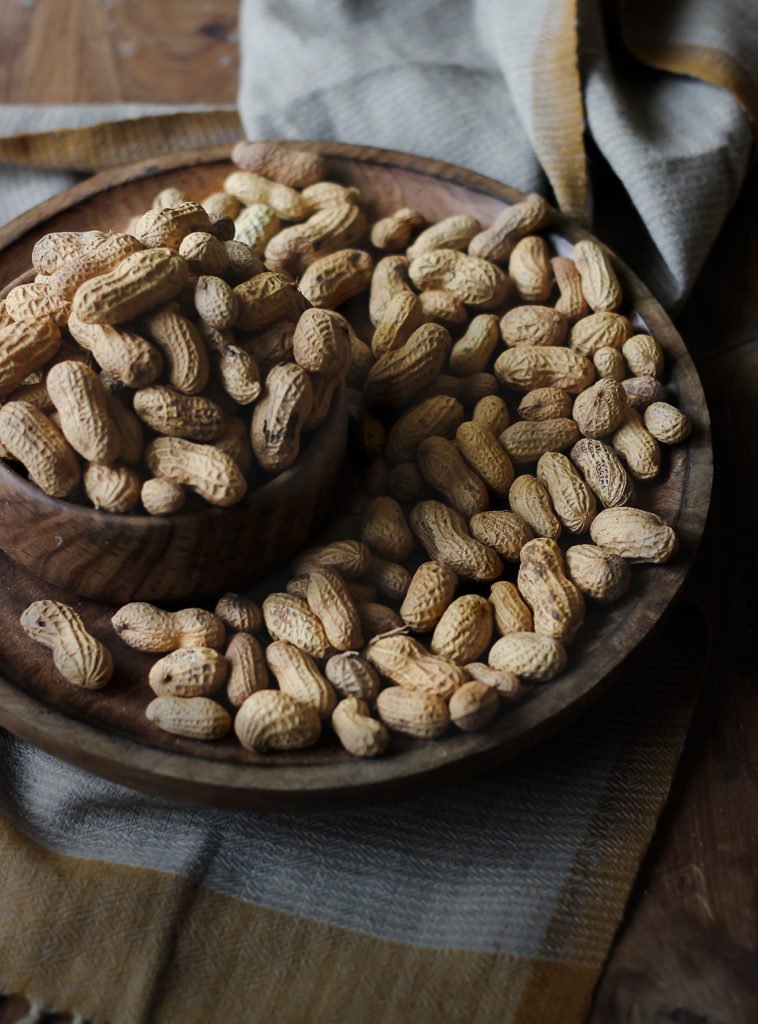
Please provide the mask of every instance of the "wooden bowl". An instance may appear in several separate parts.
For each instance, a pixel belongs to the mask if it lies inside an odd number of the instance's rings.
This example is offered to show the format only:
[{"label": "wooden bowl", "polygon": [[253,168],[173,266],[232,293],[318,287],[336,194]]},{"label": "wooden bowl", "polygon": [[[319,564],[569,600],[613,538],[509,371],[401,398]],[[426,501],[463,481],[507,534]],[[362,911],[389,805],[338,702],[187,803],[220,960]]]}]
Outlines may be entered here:
[{"label": "wooden bowl", "polygon": [[[667,356],[667,384],[674,401],[690,415],[695,429],[687,443],[669,449],[661,478],[636,489],[642,506],[662,514],[679,533],[681,544],[677,558],[668,565],[634,567],[632,588],[622,600],[609,607],[589,606],[585,626],[570,649],[568,670],[552,684],[532,688],[529,698],[503,712],[483,733],[451,733],[438,742],[396,738],[391,755],[368,762],[349,757],[333,740],[301,752],[259,755],[245,751],[231,738],[207,744],[166,735],[146,721],[143,710],[152,696],[145,679],[152,659],[120,644],[110,627],[111,608],[89,600],[77,604],[92,631],[110,646],[116,665],[115,678],[104,691],[85,691],[60,683],[47,653],[20,632],[17,616],[30,601],[45,596],[66,598],[0,555],[5,586],[0,597],[0,724],[64,759],[125,784],[189,800],[238,807],[304,809],[341,806],[408,794],[419,786],[462,778],[514,756],[559,727],[603,693],[637,647],[650,635],[684,584],[700,542],[708,510],[712,473],[709,418],[701,386],[687,349],[662,308],[625,264],[613,259],[636,323],[657,337]],[[0,231],[0,286],[28,268],[33,242],[47,231],[115,226],[146,207],[157,190],[171,183],[198,197],[217,188],[228,170],[229,147],[223,146],[192,153],[181,153],[104,173],[52,198]],[[523,198],[520,192],[459,167],[405,154],[333,143],[306,143],[330,159],[330,177],[360,187],[372,218],[409,204],[431,219],[466,211],[489,223],[503,206]],[[591,236],[559,215],[549,236],[557,252],[569,254],[574,241]],[[296,514],[286,515],[286,523],[296,528]],[[6,497],[1,516],[9,515]]]}]

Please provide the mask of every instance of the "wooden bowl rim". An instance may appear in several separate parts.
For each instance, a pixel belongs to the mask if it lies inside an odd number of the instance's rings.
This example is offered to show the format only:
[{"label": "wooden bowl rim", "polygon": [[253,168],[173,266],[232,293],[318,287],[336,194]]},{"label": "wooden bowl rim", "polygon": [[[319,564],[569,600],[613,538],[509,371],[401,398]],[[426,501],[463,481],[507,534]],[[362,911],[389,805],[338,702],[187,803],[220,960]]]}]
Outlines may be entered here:
[{"label": "wooden bowl rim", "polygon": [[[442,743],[418,744],[400,754],[370,761],[351,758],[318,765],[269,763],[262,766],[224,762],[149,746],[134,739],[66,716],[0,677],[0,722],[12,732],[55,755],[119,783],[164,796],[221,806],[265,810],[306,810],[349,806],[366,799],[376,800],[402,796],[421,785],[457,780],[516,755],[559,728],[605,692],[630,656],[653,633],[681,589],[693,565],[707,519],[712,481],[710,422],[702,386],[687,349],[664,310],[634,273],[611,251],[612,259],[631,304],[654,333],[666,333],[673,365],[686,373],[683,389],[689,402],[698,403],[700,415],[698,435],[689,444],[683,495],[698,493],[698,505],[683,500],[677,525],[687,531],[690,558],[647,570],[657,573],[657,586],[647,595],[642,614],[637,600],[624,621],[636,625],[633,641],[591,652],[600,673],[587,677],[587,659],[548,687],[537,689],[524,705],[525,719],[516,730],[508,727],[514,716],[505,715],[484,733],[451,735]],[[222,145],[146,160],[99,174],[51,198],[0,229],[0,255],[7,246],[56,215],[105,190],[140,179],[199,164],[228,162],[231,146]],[[302,140],[284,143],[317,151],[331,159],[379,165],[439,179],[511,205],[524,197],[523,192],[457,165],[401,152],[339,143]],[[595,236],[557,212],[549,230],[573,242]]]}]

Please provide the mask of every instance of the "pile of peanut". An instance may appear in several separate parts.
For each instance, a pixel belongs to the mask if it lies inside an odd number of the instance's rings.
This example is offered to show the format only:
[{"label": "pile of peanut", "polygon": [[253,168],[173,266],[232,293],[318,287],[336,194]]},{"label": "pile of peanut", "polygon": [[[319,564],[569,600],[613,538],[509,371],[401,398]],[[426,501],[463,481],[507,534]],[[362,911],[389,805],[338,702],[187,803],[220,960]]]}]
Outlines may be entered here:
[{"label": "pile of peanut", "polygon": [[[361,464],[362,491],[350,498],[358,527],[296,557],[287,586],[257,604],[236,594],[224,594],[212,612],[194,607],[171,613],[143,603],[126,604],[111,620],[118,638],[138,650],[162,655],[150,671],[148,719],[167,732],[210,741],[233,730],[242,746],[254,751],[299,749],[314,744],[328,726],[351,755],[372,757],[387,751],[393,731],[421,739],[441,737],[453,725],[465,731],[484,728],[505,704],[560,674],[585,617],[585,600],[615,602],[630,586],[630,563],[664,563],[677,552],[677,535],[658,515],[635,506],[635,481],[653,480],[662,469],[661,445],[679,444],[690,432],[689,418],[666,400],[663,353],[654,337],[633,331],[615,271],[603,248],[588,239],[575,244],[572,258],[553,255],[541,231],[549,225],[552,209],[536,194],[504,210],[488,228],[465,213],[429,225],[420,212],[405,207],[368,227],[357,190],[325,179],[326,167],[317,154],[243,142],[234,149],[238,169],[201,205],[167,191],[133,229],[139,248],[102,275],[78,284],[66,316],[87,336],[106,382],[97,393],[101,419],[115,398],[131,387],[135,414],[156,433],[169,433],[144,395],[155,389],[182,403],[184,428],[209,417],[194,414],[193,399],[180,386],[188,361],[175,359],[155,319],[192,325],[216,361],[218,386],[234,397],[222,367],[231,347],[260,371],[260,395],[252,395],[252,458],[271,473],[292,463],[291,434],[321,421],[338,382],[346,378],[353,447]],[[21,619],[25,631],[53,650],[56,667],[70,683],[103,687],[113,671],[111,656],[72,609],[55,601],[32,604]],[[146,459],[155,487],[162,480],[224,505],[223,481],[194,450],[220,452],[224,442],[187,432],[151,440]],[[77,359],[55,364],[42,382],[0,375],[16,389],[0,412],[0,440],[17,460],[3,419],[9,406],[24,406],[91,464],[86,472],[110,466],[74,443],[75,404],[56,379],[61,367],[87,367]],[[135,346],[159,344],[169,366],[169,385],[150,387],[100,358],[89,330],[132,338]],[[336,308],[367,292],[372,334],[369,344]],[[23,392],[47,390],[63,431]],[[221,256],[243,246],[251,273],[239,284],[237,262]],[[122,267],[151,260],[136,289]],[[163,281],[178,259],[187,267],[180,285]],[[1,360],[7,333],[41,321],[18,320],[2,329]],[[236,240],[219,241],[220,226],[232,218]],[[142,325],[152,342],[113,324]],[[242,473],[237,450],[228,444],[222,453]],[[196,461],[192,476],[180,448],[187,445]],[[197,216],[210,217],[210,230],[198,228]],[[355,247],[369,236],[374,253]]]}]

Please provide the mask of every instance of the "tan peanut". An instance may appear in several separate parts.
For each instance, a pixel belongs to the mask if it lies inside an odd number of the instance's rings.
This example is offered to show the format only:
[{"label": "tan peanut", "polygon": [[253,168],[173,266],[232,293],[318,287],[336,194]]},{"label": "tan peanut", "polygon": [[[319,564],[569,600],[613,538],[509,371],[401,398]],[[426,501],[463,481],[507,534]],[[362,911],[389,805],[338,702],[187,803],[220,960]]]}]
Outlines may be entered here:
[{"label": "tan peanut", "polygon": [[101,241],[107,237],[105,233],[97,231],[87,232],[55,232],[46,234],[36,242],[32,251],[31,263],[34,269],[39,273],[52,274],[71,259],[77,257],[94,242]]},{"label": "tan peanut", "polygon": [[535,536],[532,527],[520,515],[511,511],[494,510],[477,514],[471,517],[469,527],[475,539],[492,548],[505,560],[519,562],[521,547]]},{"label": "tan peanut", "polygon": [[500,335],[507,347],[530,346],[558,346],[564,343],[569,321],[553,308],[539,305],[518,306],[508,311],[499,322]]},{"label": "tan peanut", "polygon": [[319,568],[309,571],[306,591],[306,598],[309,608],[320,619],[329,644],[338,651],[354,650],[362,646],[363,642],[360,618],[354,600],[341,576],[332,569]]},{"label": "tan peanut", "polygon": [[570,454],[571,458],[581,471],[588,485],[603,506],[608,507],[627,504],[632,497],[633,489],[626,472],[617,455],[610,446],[598,440],[582,438],[572,448]]},{"label": "tan peanut", "polygon": [[155,662],[150,670],[148,680],[150,687],[157,696],[190,697],[210,695],[220,689],[226,679],[228,664],[225,657],[212,648],[203,647],[179,648]]},{"label": "tan peanut", "polygon": [[222,507],[229,507],[241,501],[247,491],[247,484],[241,471],[232,457],[210,445],[196,443],[179,437],[158,437],[151,442],[146,452],[146,461],[151,473],[192,489],[210,504]]},{"label": "tan peanut", "polygon": [[529,194],[521,201],[505,208],[495,219],[490,227],[482,231],[471,239],[468,246],[468,252],[472,255],[497,262],[504,262],[509,258],[517,241],[521,238],[540,230],[548,224],[552,216],[552,210],[546,201],[538,194]]},{"label": "tan peanut", "polygon": [[381,675],[400,686],[447,699],[465,682],[465,674],[461,668],[449,659],[435,654],[429,654],[418,641],[406,635],[399,634],[389,636],[377,637],[370,642],[365,651],[365,656]]},{"label": "tan peanut", "polygon": [[467,305],[480,309],[487,309],[499,306],[505,300],[508,290],[508,279],[502,271],[492,263],[452,249],[436,249],[413,258],[409,267],[409,277],[419,290],[442,289],[451,293]]},{"label": "tan peanut", "polygon": [[350,344],[347,330],[343,319],[332,316],[329,311],[318,309],[306,309],[298,320],[292,340],[293,348],[293,357],[298,364],[311,373],[333,377],[342,373],[350,357]]},{"label": "tan peanut", "polygon": [[262,613],[260,607],[253,601],[238,594],[229,592],[221,596],[217,602],[215,609],[216,615],[230,632],[238,632],[253,633],[258,631],[262,624]]},{"label": "tan peanut", "polygon": [[372,354],[376,357],[399,348],[407,342],[411,335],[422,323],[422,309],[418,296],[409,291],[399,291],[387,302],[382,318],[376,326],[372,339],[371,348]]},{"label": "tan peanut", "polygon": [[374,601],[357,600],[356,603],[364,636],[370,640],[376,637],[404,628],[404,624],[399,615],[390,608]]},{"label": "tan peanut", "polygon": [[581,319],[572,326],[569,342],[571,348],[586,356],[591,357],[601,348],[609,347],[620,351],[623,345],[632,334],[631,322],[624,316],[613,312],[597,312]]},{"label": "tan peanut", "polygon": [[377,710],[382,720],[390,730],[408,735],[420,739],[433,739],[442,735],[447,729],[450,721],[448,707],[441,698],[429,693],[418,692],[399,686],[392,686],[382,691],[377,698]]},{"label": "tan peanut", "polygon": [[240,204],[238,200],[224,191],[216,191],[206,196],[201,202],[201,204],[208,214],[210,220],[214,217],[228,217],[232,219],[236,218],[240,210]]},{"label": "tan peanut", "polygon": [[29,403],[22,401],[10,401],[0,408],[0,446],[14,459],[23,465],[33,483],[46,493],[55,497],[67,497],[78,485],[80,478],[80,468],[73,449],[44,413]]},{"label": "tan peanut", "polygon": [[493,625],[492,607],[487,599],[476,594],[464,594],[453,601],[445,610],[435,628],[431,642],[432,653],[448,658],[460,666],[477,659],[489,645],[492,639]]},{"label": "tan peanut", "polygon": [[203,274],[196,281],[194,291],[194,301],[197,312],[204,322],[212,327],[222,330],[233,326],[236,322],[239,310],[239,301],[232,287],[220,277],[215,275]]},{"label": "tan peanut", "polygon": [[209,232],[199,232],[192,232],[184,237],[179,248],[179,253],[187,262],[191,275],[223,275],[229,263],[229,256],[222,241]]},{"label": "tan peanut", "polygon": [[566,456],[556,452],[549,452],[542,455],[538,461],[536,474],[538,480],[548,492],[556,515],[570,532],[582,533],[587,531],[597,511],[594,494]]},{"label": "tan peanut", "polygon": [[625,560],[621,557],[591,544],[571,546],[566,552],[566,564],[568,577],[586,596],[603,603],[613,602],[625,593],[631,583],[631,573]]},{"label": "tan peanut", "polygon": [[378,592],[385,597],[391,600],[401,601],[404,597],[410,583],[411,575],[405,567],[398,563],[383,559],[376,556],[372,556],[366,575],[366,580],[377,588]]},{"label": "tan peanut", "polygon": [[293,340],[296,323],[289,321],[281,321],[258,333],[247,337],[244,343],[246,350],[252,354],[264,375],[275,365],[292,361]]},{"label": "tan peanut", "polygon": [[524,631],[509,634],[500,638],[492,647],[489,654],[489,663],[492,667],[510,672],[527,682],[548,682],[565,669],[567,657],[564,645],[558,640],[529,631]]},{"label": "tan peanut", "polygon": [[610,258],[606,252],[598,243],[588,239],[574,243],[573,258],[581,279],[583,293],[590,307],[595,311],[615,311],[620,305],[624,296]]},{"label": "tan peanut", "polygon": [[251,693],[244,701],[234,718],[234,731],[243,748],[255,751],[300,749],[311,746],[317,741],[321,733],[321,720],[315,708],[298,700],[279,690],[265,689]]},{"label": "tan peanut", "polygon": [[501,636],[521,632],[530,632],[534,630],[533,616],[531,610],[525,603],[516,585],[508,581],[498,581],[492,585],[489,599],[493,609],[495,625]]},{"label": "tan peanut", "polygon": [[251,430],[251,438],[254,454],[264,469],[272,473],[280,473],[295,462],[300,452],[300,434],[311,412],[313,403],[313,390],[307,372],[298,364],[284,364],[273,367],[267,376],[263,393],[254,409]]},{"label": "tan peanut", "polygon": [[147,479],[142,485],[140,493],[140,499],[146,512],[152,515],[172,515],[180,510],[186,500],[186,492],[182,486],[161,477]]},{"label": "tan peanut", "polygon": [[371,717],[368,705],[362,700],[354,696],[348,696],[339,702],[332,715],[331,724],[343,747],[353,756],[364,757],[378,756],[386,752],[390,742],[389,734],[384,724]]},{"label": "tan peanut", "polygon": [[658,441],[669,445],[679,443],[688,437],[692,428],[691,422],[687,416],[674,406],[665,402],[655,402],[646,407],[644,414],[644,424],[649,433]]},{"label": "tan peanut", "polygon": [[367,545],[360,541],[344,540],[307,550],[292,563],[293,572],[298,575],[306,574],[315,568],[331,568],[349,580],[363,576],[369,569],[372,558],[370,550]]},{"label": "tan peanut", "polygon": [[370,255],[362,250],[345,248],[319,258],[309,265],[298,282],[298,288],[314,308],[335,309],[364,290],[370,282],[373,270],[373,261]]},{"label": "tan peanut", "polygon": [[560,296],[555,305],[555,310],[572,322],[584,317],[589,311],[589,307],[583,293],[581,285],[581,277],[573,260],[560,256],[551,258],[551,265]]},{"label": "tan peanut", "polygon": [[413,575],[400,609],[400,616],[404,623],[416,632],[423,633],[433,630],[452,601],[458,584],[457,575],[452,569],[438,561],[429,561],[421,564]]},{"label": "tan peanut", "polygon": [[179,648],[202,647],[220,648],[226,639],[224,624],[213,613],[197,608],[189,608],[174,612],[164,611],[151,604],[143,602],[133,602],[121,607],[111,619],[114,630],[121,640],[139,651],[155,653],[169,652]]},{"label": "tan peanut", "polygon": [[536,477],[528,474],[521,474],[513,481],[508,498],[511,509],[529,524],[536,535],[557,539],[561,532],[561,523],[555,514],[549,494]]},{"label": "tan peanut", "polygon": [[5,307],[6,315],[15,321],[38,320],[52,319],[57,326],[64,326],[71,312],[71,301],[58,295],[52,291],[47,282],[40,281],[16,286],[5,297]]},{"label": "tan peanut", "polygon": [[628,405],[635,409],[645,408],[652,403],[665,400],[666,394],[665,389],[659,380],[651,375],[624,379],[621,383],[626,393]]},{"label": "tan peanut", "polygon": [[494,549],[479,542],[469,534],[465,519],[453,509],[437,501],[426,501],[416,504],[410,515],[410,525],[430,558],[446,565],[460,576],[479,582],[493,581],[502,574],[503,567],[502,562]]},{"label": "tan peanut", "polygon": [[240,707],[250,694],[269,687],[269,676],[262,645],[251,633],[234,633],[225,651],[225,657],[229,667],[226,693],[230,703],[235,707]]},{"label": "tan peanut", "polygon": [[189,201],[189,197],[180,189],[173,187],[166,187],[158,192],[153,198],[151,205],[153,209],[164,209],[176,206]]},{"label": "tan peanut", "polygon": [[232,161],[242,169],[255,172],[267,178],[295,188],[301,188],[319,181],[325,177],[327,166],[325,158],[316,152],[297,148],[286,143],[240,141],[232,148]]},{"label": "tan peanut", "polygon": [[444,289],[427,289],[420,293],[419,300],[423,321],[428,322],[435,321],[445,325],[456,325],[465,323],[467,318],[466,308],[462,300],[451,292]]},{"label": "tan peanut", "polygon": [[195,395],[204,389],[208,381],[210,369],[207,349],[197,328],[188,318],[179,313],[175,305],[168,305],[151,312],[145,319],[145,324],[151,338],[161,350],[165,359],[169,383],[184,394]]},{"label": "tan peanut", "polygon": [[396,350],[384,354],[375,362],[368,373],[364,387],[364,397],[368,407],[388,411],[398,408],[407,402],[419,391],[434,380],[446,362],[451,346],[451,337],[444,327],[433,323],[423,325],[415,330],[405,344]]},{"label": "tan peanut", "polygon": [[621,352],[608,346],[604,346],[595,351],[592,358],[599,379],[612,379],[620,384],[626,375],[626,365]]},{"label": "tan peanut", "polygon": [[284,272],[297,276],[302,274],[315,260],[342,249],[353,247],[362,239],[366,230],[365,216],[359,207],[351,203],[326,207],[312,214],[304,223],[285,228],[270,238],[265,249],[265,264],[276,271]]},{"label": "tan peanut", "polygon": [[373,703],[378,695],[380,688],[380,680],[377,672],[365,659],[355,652],[342,652],[332,656],[325,664],[325,675],[341,698],[354,697],[364,702]]},{"label": "tan peanut", "polygon": [[312,183],[302,190],[301,194],[314,212],[332,206],[348,204],[359,205],[360,197],[360,190],[355,187],[343,185],[337,182],[326,180],[319,180]]},{"label": "tan peanut", "polygon": [[0,398],[7,396],[23,383],[29,374],[48,363],[59,350],[61,343],[60,331],[51,319],[36,321],[25,321],[10,323],[0,329]]},{"label": "tan peanut", "polygon": [[573,406],[572,415],[584,437],[601,438],[613,432],[623,421],[627,408],[626,394],[620,384],[610,379],[601,379],[576,397]]},{"label": "tan peanut", "polygon": [[451,698],[449,702],[450,722],[463,731],[468,732],[477,731],[485,727],[495,716],[499,707],[498,691],[484,682],[473,680],[464,684]]},{"label": "tan peanut", "polygon": [[372,245],[379,249],[391,250],[404,248],[409,244],[411,237],[414,232],[426,227],[428,221],[417,211],[408,207],[401,207],[388,216],[380,219],[373,225],[370,236]]},{"label": "tan peanut", "polygon": [[136,471],[124,466],[114,466],[92,463],[84,471],[83,481],[85,493],[96,509],[118,514],[133,512],[140,500],[142,482]]},{"label": "tan peanut", "polygon": [[653,337],[643,334],[635,334],[625,341],[621,350],[630,372],[635,376],[659,376],[663,369],[664,362],[663,353],[657,342]]},{"label": "tan peanut", "polygon": [[459,424],[463,421],[464,413],[462,404],[457,400],[449,396],[436,396],[424,400],[410,409],[397,420],[388,433],[387,443],[385,455],[392,462],[406,462],[414,459],[419,445],[425,439],[432,436],[452,438]]},{"label": "tan peanut", "polygon": [[383,319],[388,305],[392,298],[399,293],[406,292],[413,294],[408,278],[408,269],[410,262],[406,256],[397,254],[382,258],[376,264],[371,282],[369,301],[369,315],[372,324],[376,327]]},{"label": "tan peanut", "polygon": [[332,686],[319,670],[313,658],[307,653],[291,643],[278,639],[266,648],[265,654],[268,667],[276,678],[281,691],[314,708],[322,720],[329,718],[337,703],[337,696]]},{"label": "tan peanut", "polygon": [[414,546],[413,536],[407,524],[402,508],[395,499],[385,496],[380,496],[370,500],[364,509],[361,526],[361,539],[380,557],[393,561],[402,561],[409,556]]},{"label": "tan peanut", "polygon": [[497,378],[509,386],[524,392],[543,387],[558,387],[572,394],[578,394],[593,382],[595,375],[594,365],[584,356],[573,350],[558,346],[522,346],[508,349],[499,356],[494,365],[494,371]]},{"label": "tan peanut", "polygon": [[524,688],[514,673],[500,669],[496,669],[484,663],[475,662],[465,666],[465,670],[471,679],[483,683],[495,691],[500,701],[510,702],[518,699],[524,695]]},{"label": "tan peanut", "polygon": [[186,201],[178,205],[160,209],[152,209],[146,212],[135,225],[134,234],[144,245],[152,249],[164,247],[174,250],[178,250],[184,237],[192,232],[198,231],[209,232],[211,228],[210,216],[198,202]]},{"label": "tan peanut", "polygon": [[519,403],[518,412],[523,420],[537,421],[568,418],[571,414],[572,406],[571,396],[561,388],[553,387],[542,387],[526,393]]},{"label": "tan peanut", "polygon": [[21,627],[28,636],[52,651],[55,668],[70,683],[88,689],[99,689],[107,684],[113,673],[113,660],[107,648],[88,632],[82,619],[74,609],[63,603],[51,600],[39,600],[27,607],[20,617]]},{"label": "tan peanut", "polygon": [[392,496],[401,501],[416,500],[423,489],[424,482],[415,462],[405,462],[393,466],[389,473],[388,486]]},{"label": "tan peanut", "polygon": [[407,254],[410,259],[414,259],[429,252],[439,249],[450,249],[462,251],[466,249],[470,241],[481,229],[481,223],[471,215],[459,214],[450,216],[433,224],[421,232],[413,243],[408,247]]},{"label": "tan peanut", "polygon": [[128,234],[114,233],[92,242],[79,254],[57,269],[48,279],[46,283],[51,294],[64,302],[70,302],[79,286],[90,278],[110,271],[127,256],[143,250],[144,246],[139,240]]},{"label": "tan peanut", "polygon": [[449,367],[451,372],[458,376],[465,376],[472,373],[483,372],[487,366],[499,340],[499,321],[495,315],[485,313],[474,317],[462,337],[454,344],[449,357]]},{"label": "tan peanut", "polygon": [[442,493],[452,507],[467,518],[478,512],[485,511],[489,506],[489,499],[486,487],[481,478],[466,465],[457,447],[450,441],[441,437],[428,437],[418,447],[416,457],[421,474],[430,486]]},{"label": "tan peanut", "polygon": [[61,431],[71,446],[87,460],[108,464],[112,463],[119,455],[121,445],[118,430],[111,416],[108,395],[99,378],[89,367],[78,361],[68,360],[55,364],[47,374],[46,383],[48,394],[60,417]]},{"label": "tan peanut", "polygon": [[669,561],[675,554],[678,548],[677,534],[658,515],[644,510],[628,507],[618,507],[604,510],[595,518],[590,531],[593,542],[607,551],[632,562],[648,562],[659,564]]},{"label": "tan peanut", "polygon": [[260,331],[280,321],[287,320],[297,320],[305,308],[305,299],[288,278],[281,274],[266,271],[240,283],[234,289],[239,305],[237,325],[240,329],[247,331]]},{"label": "tan peanut", "polygon": [[141,316],[159,304],[174,298],[186,284],[188,273],[187,263],[177,254],[165,247],[137,252],[124,259],[110,272],[89,279],[80,286],[73,299],[72,312],[84,323],[115,324]]},{"label": "tan peanut", "polygon": [[510,279],[521,300],[540,303],[544,302],[549,298],[553,284],[553,276],[548,245],[541,236],[530,235],[521,239],[514,247],[509,259],[508,268]]},{"label": "tan peanut", "polygon": [[243,240],[234,239],[223,243],[229,259],[225,279],[235,285],[242,283],[259,274],[263,273],[266,269],[262,260],[252,247]]},{"label": "tan peanut", "polygon": [[579,430],[575,420],[568,418],[539,420],[524,420],[515,422],[499,436],[499,442],[505,450],[514,465],[523,465],[536,461],[546,452],[553,452],[567,449],[579,439]]},{"label": "tan peanut", "polygon": [[246,206],[256,203],[264,203],[270,206],[282,220],[299,221],[307,217],[311,209],[308,201],[304,199],[299,192],[289,186],[271,180],[260,174],[250,171],[239,170],[231,173],[224,181],[224,190],[235,197]]},{"label": "tan peanut", "polygon": [[463,458],[470,468],[486,485],[492,493],[499,497],[506,496],[514,478],[515,473],[510,458],[491,431],[477,422],[470,421],[461,424],[456,430],[455,443]]},{"label": "tan peanut", "polygon": [[632,408],[628,408],[621,424],[610,438],[610,443],[615,450],[625,461],[630,473],[639,480],[653,479],[661,469],[661,452],[657,441],[647,430],[638,412]]},{"label": "tan peanut", "polygon": [[217,377],[226,394],[239,405],[251,405],[259,396],[262,389],[259,369],[254,356],[244,349],[235,344],[223,344],[211,353]]},{"label": "tan peanut", "polygon": [[160,375],[163,368],[163,359],[160,351],[146,339],[133,332],[109,325],[84,323],[72,313],[68,320],[68,331],[81,347],[92,353],[95,360],[105,372],[128,387],[137,388],[153,383]]},{"label": "tan peanut", "polygon": [[[281,221],[275,210],[266,203],[253,203],[239,211],[235,217],[235,240],[243,243],[249,247],[255,255],[262,258],[267,244],[281,229]],[[231,255],[229,251],[227,246],[227,255]]]},{"label": "tan peanut", "polygon": [[283,640],[299,648],[318,660],[324,659],[331,649],[323,624],[319,618],[309,607],[305,600],[283,593],[271,593],[264,599],[262,606],[263,617],[267,631],[274,640]]},{"label": "tan peanut", "polygon": [[477,401],[472,414],[472,422],[485,427],[496,437],[510,425],[510,416],[507,405],[499,395],[494,394],[484,396]]},{"label": "tan peanut", "polygon": [[165,436],[185,438],[196,441],[209,441],[218,438],[224,430],[224,412],[216,403],[204,396],[188,396],[165,386],[154,386],[138,390],[134,397],[134,410],[139,417],[150,429]]},{"label": "tan peanut", "polygon": [[190,697],[160,696],[153,699],[148,705],[145,712],[147,719],[161,729],[174,735],[199,740],[213,740],[221,738],[229,732],[232,724],[231,716],[222,706],[206,697],[198,696]]}]

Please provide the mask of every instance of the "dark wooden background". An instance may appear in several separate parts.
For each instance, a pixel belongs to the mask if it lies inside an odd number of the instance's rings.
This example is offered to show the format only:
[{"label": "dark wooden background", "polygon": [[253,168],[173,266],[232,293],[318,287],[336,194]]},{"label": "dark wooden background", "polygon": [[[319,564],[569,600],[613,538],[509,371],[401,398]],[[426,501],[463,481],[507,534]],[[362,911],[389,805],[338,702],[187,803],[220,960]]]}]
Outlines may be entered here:
[{"label": "dark wooden background", "polygon": [[[708,608],[713,624],[713,657],[670,798],[641,871],[598,990],[589,1024],[754,1024],[758,1019],[758,690],[755,685],[755,533],[758,480],[758,173],[753,172],[678,323],[702,376],[713,419],[716,478],[711,524],[693,585]],[[140,101],[234,103],[237,80],[237,0],[0,0],[0,103],[50,103]],[[0,1024],[15,1024],[29,1009],[23,1000],[0,998]],[[63,1024],[69,1017],[45,1016],[46,1024]],[[633,265],[634,254],[620,253]]]}]

